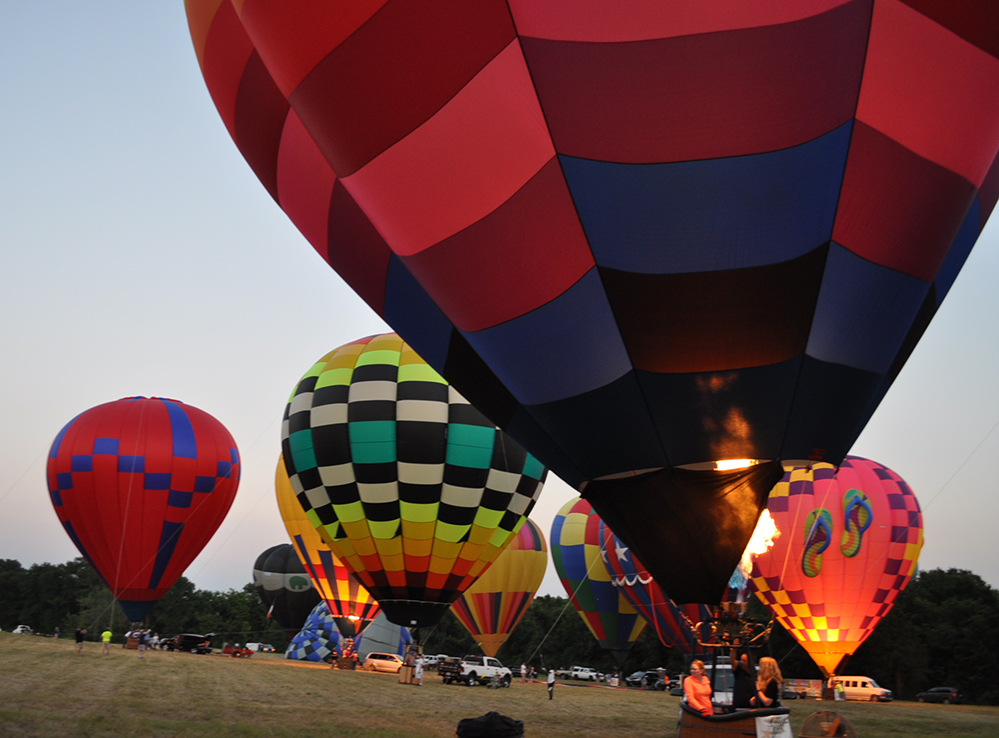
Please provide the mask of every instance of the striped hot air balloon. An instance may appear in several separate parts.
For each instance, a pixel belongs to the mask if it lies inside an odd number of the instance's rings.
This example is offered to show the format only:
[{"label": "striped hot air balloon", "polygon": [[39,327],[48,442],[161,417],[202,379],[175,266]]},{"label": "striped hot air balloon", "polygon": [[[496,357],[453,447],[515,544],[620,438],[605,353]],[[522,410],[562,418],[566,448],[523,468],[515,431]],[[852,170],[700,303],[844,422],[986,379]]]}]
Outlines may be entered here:
[{"label": "striped hot air balloon", "polygon": [[484,654],[494,656],[525,615],[544,577],[547,566],[548,549],[541,531],[532,520],[527,519],[521,529],[488,570],[475,581],[451,606],[451,611],[479,644]]},{"label": "striped hot air balloon", "polygon": [[279,458],[275,475],[275,486],[279,510],[295,550],[313,583],[326,603],[329,615],[336,620],[339,632],[348,637],[353,637],[367,626],[378,614],[380,610],[376,601],[326,545],[306,514],[294,493],[284,465],[283,458]]}]

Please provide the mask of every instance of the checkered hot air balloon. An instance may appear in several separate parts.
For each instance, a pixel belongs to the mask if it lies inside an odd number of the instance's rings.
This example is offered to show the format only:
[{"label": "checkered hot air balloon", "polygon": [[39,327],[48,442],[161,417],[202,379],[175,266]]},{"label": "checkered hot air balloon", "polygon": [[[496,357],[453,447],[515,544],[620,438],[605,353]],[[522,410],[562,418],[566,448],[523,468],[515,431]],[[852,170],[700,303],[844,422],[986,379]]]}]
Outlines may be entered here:
[{"label": "checkered hot air balloon", "polygon": [[[651,624],[663,645],[676,648],[684,654],[693,654],[699,651],[693,628],[699,623],[705,622],[711,614],[710,608],[704,605],[694,604],[676,605],[663,591],[651,575],[623,542],[613,534],[609,526],[601,520],[599,528],[599,541],[604,562],[611,576],[611,582],[646,621]],[[710,634],[710,627],[705,625],[702,637],[705,641]]]},{"label": "checkered hot air balloon", "polygon": [[578,497],[564,504],[555,516],[550,537],[553,562],[561,582],[575,608],[602,647],[609,650],[620,666],[647,623],[629,602],[621,590],[612,584],[612,576],[603,559],[599,536],[601,520],[588,501]]},{"label": "checkered hot air balloon", "polygon": [[338,653],[338,649],[341,637],[337,627],[336,620],[330,612],[326,602],[322,601],[310,612],[301,629],[291,640],[285,652],[285,658],[289,660],[306,660],[316,662],[322,662],[331,656],[335,657]]},{"label": "checkered hot air balloon", "polygon": [[750,586],[786,630],[801,644],[825,674],[831,676],[862,643],[892,607],[914,573],[923,541],[922,517],[919,505],[909,486],[892,470],[871,460],[848,455],[839,469],[823,463],[789,469],[770,495],[768,507],[780,533],[771,549],[754,560]]},{"label": "checkered hot air balloon", "polygon": [[[843,461],[954,283],[999,197],[999,36],[994,0],[820,0],[775,2],[491,0],[284,3],[264,0],[186,0],[186,9],[197,58],[220,117],[252,171],[325,261],[467,399],[570,484],[583,493],[677,602],[718,601],[786,460]],[[703,468],[692,486],[690,466],[731,459],[759,459],[725,490],[726,477]]]},{"label": "checkered hot air balloon", "polygon": [[279,458],[275,476],[275,485],[279,510],[298,557],[307,571],[308,575],[326,603],[330,614],[336,621],[338,630],[346,637],[354,637],[368,625],[380,612],[377,602],[350,572],[346,566],[333,554],[309,519],[297,498],[288,477],[283,458]]},{"label": "checkered hot air balloon", "polygon": [[541,490],[547,469],[476,410],[394,333],[357,340],[326,355],[299,381],[285,410],[282,447],[290,481],[307,516],[330,548],[374,596],[390,621],[402,625],[432,625],[488,567],[522,527]]},{"label": "checkered hot air balloon", "polygon": [[214,534],[232,504],[240,479],[240,458],[234,440],[222,424],[206,412],[172,399],[131,397],[96,406],[76,417],[60,432],[51,446],[47,466],[48,489],[58,518],[80,552],[103,579],[131,621],[141,621],[156,602],[163,597]]},{"label": "checkered hot air balloon", "polygon": [[494,656],[525,615],[544,577],[547,566],[548,549],[541,531],[532,520],[527,519],[521,529],[488,570],[477,579],[451,606],[451,611],[479,644],[484,654]]}]

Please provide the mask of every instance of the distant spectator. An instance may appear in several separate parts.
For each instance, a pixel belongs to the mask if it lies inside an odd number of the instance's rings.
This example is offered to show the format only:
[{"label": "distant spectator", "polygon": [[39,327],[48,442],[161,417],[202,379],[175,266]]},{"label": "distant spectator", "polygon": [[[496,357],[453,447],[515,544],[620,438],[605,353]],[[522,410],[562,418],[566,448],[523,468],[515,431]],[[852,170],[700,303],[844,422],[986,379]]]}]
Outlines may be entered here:
[{"label": "distant spectator", "polygon": [[148,631],[136,631],[138,643],[139,658],[144,660],[144,654],[145,654],[150,636]]},{"label": "distant spectator", "polygon": [[110,644],[112,636],[112,633],[110,629],[107,629],[101,633],[102,647],[102,654],[106,655],[110,654]]},{"label": "distant spectator", "polygon": [[555,668],[549,668],[548,672],[547,683],[547,688],[549,697],[549,701],[553,699],[553,695],[555,683]]},{"label": "distant spectator", "polygon": [[82,653],[84,637],[86,630],[79,627],[76,628],[75,636],[78,655]]}]

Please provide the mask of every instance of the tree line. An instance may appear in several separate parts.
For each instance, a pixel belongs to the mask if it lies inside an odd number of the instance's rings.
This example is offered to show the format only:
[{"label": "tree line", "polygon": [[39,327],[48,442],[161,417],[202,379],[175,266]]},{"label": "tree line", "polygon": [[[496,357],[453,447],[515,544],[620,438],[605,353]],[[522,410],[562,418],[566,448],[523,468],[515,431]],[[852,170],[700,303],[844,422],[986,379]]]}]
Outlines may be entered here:
[{"label": "tree line", "polygon": [[[999,592],[970,571],[934,569],[916,575],[869,639],[861,646],[841,672],[868,676],[894,691],[896,699],[913,699],[917,693],[937,685],[961,689],[973,703],[999,705],[999,685],[994,675],[999,658]],[[131,627],[104,584],[82,557],[63,564],[37,564],[25,569],[15,560],[0,560],[0,625],[5,631],[26,623],[38,632],[52,634],[57,626],[67,637],[77,626],[87,629],[92,637],[109,626],[118,638]],[[516,671],[523,662],[538,668],[588,666],[607,673],[624,673],[661,667],[674,674],[685,671],[689,659],[660,642],[653,627],[647,627],[620,664],[596,642],[566,597],[537,596],[519,625],[498,652],[497,657]],[[198,589],[183,576],[149,614],[144,625],[164,636],[187,632],[216,634],[217,643],[257,641],[270,643],[283,651],[290,638],[268,614],[251,584],[221,593]],[[821,674],[802,647],[775,622],[768,645],[762,654],[776,657],[786,678],[821,679]],[[457,656],[479,652],[477,644],[453,615],[447,613],[439,625],[418,634],[428,653],[444,653]],[[767,611],[751,596],[749,615],[764,622],[770,619]]]}]

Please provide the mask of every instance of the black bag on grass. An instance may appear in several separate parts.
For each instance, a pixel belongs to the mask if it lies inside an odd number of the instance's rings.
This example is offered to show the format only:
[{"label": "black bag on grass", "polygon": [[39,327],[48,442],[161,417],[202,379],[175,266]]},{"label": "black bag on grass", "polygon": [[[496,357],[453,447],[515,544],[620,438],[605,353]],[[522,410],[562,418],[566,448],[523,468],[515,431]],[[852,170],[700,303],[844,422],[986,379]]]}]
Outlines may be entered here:
[{"label": "black bag on grass", "polygon": [[465,718],[460,721],[455,735],[459,738],[523,738],[524,734],[523,722],[492,711],[484,715],[476,718]]}]

